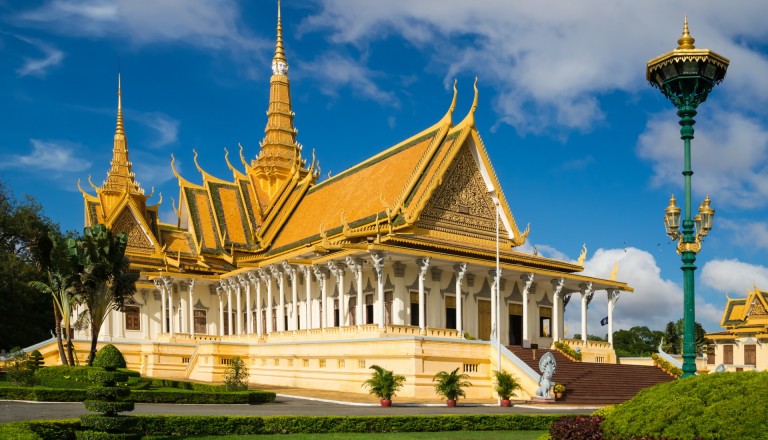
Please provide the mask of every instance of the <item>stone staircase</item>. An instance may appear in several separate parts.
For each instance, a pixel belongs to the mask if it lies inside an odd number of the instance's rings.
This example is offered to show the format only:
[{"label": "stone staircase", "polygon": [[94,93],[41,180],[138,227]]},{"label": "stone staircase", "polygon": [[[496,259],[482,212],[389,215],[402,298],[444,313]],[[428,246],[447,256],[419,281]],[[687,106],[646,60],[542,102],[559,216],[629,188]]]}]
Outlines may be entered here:
[{"label": "stone staircase", "polygon": [[533,350],[523,348],[519,346],[507,346],[509,350],[537,372],[539,372],[539,360],[546,352],[551,352],[558,363],[553,378],[554,382],[563,384],[566,388],[566,392],[559,402],[575,404],[609,404],[620,403],[632,398],[641,390],[659,383],[672,381],[673,378],[656,367],[648,366],[578,362],[572,361],[557,350],[541,349],[535,350],[535,360]]}]

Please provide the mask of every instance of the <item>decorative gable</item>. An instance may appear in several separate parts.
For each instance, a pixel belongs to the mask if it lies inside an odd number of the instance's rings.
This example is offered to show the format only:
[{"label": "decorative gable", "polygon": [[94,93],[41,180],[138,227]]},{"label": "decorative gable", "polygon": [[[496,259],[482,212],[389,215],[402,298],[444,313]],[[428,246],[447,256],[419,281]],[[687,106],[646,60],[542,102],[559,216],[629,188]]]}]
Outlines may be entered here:
[{"label": "decorative gable", "polygon": [[466,143],[460,149],[449,168],[443,177],[442,183],[435,191],[423,211],[417,224],[421,228],[457,232],[480,238],[495,238],[496,229],[495,206],[482,175],[469,147]]},{"label": "decorative gable", "polygon": [[128,234],[128,247],[129,251],[141,253],[153,253],[155,248],[151,239],[141,226],[131,209],[126,207],[119,215],[111,226],[113,233],[122,233],[124,232]]}]

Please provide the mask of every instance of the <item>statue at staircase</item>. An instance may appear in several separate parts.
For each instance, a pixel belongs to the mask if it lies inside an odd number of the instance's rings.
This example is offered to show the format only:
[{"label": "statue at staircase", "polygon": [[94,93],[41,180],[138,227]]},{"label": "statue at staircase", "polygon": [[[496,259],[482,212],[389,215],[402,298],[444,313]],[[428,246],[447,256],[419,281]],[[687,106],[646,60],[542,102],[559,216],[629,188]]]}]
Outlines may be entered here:
[{"label": "statue at staircase", "polygon": [[536,396],[551,399],[551,388],[555,383],[551,381],[556,368],[556,361],[551,352],[546,352],[540,359],[539,366],[541,374],[539,382],[539,387],[536,391]]}]

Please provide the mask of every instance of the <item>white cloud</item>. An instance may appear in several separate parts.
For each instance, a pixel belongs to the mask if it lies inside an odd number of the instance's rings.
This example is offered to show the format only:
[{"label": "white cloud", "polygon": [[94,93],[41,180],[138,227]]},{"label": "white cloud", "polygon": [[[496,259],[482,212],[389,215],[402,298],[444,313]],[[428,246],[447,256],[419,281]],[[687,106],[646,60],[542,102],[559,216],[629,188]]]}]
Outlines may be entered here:
[{"label": "white cloud", "polygon": [[702,270],[701,279],[703,284],[723,293],[727,293],[732,297],[741,297],[746,295],[747,290],[751,290],[755,285],[759,288],[764,289],[768,289],[768,267],[748,263],[733,259],[727,260],[713,260],[706,263]]},{"label": "white cloud", "polygon": [[[699,118],[695,127],[695,137],[692,142],[692,168],[694,172],[695,190],[713,195],[713,205],[729,205],[741,208],[765,207],[768,201],[768,129],[756,119],[737,112],[728,111],[715,106],[708,109],[704,116]],[[651,117],[644,132],[639,138],[637,149],[640,157],[651,161],[653,169],[652,186],[670,185],[680,187],[684,182],[680,174],[683,168],[683,142],[680,138],[680,129],[673,111]]]},{"label": "white cloud", "polygon": [[44,55],[37,58],[25,57],[23,65],[15,71],[21,77],[28,76],[45,77],[49,72],[49,70],[61,64],[64,58],[64,52],[47,43],[37,39],[25,37],[18,35],[14,35],[14,37],[34,47]]},{"label": "white cloud", "polygon": [[80,172],[89,169],[92,163],[80,158],[82,149],[80,145],[67,141],[30,139],[33,149],[28,155],[6,155],[0,162],[0,168],[17,168],[33,172],[53,173],[53,177],[59,174]]},{"label": "white cloud", "polygon": [[19,22],[70,36],[122,38],[126,43],[137,45],[156,43],[180,43],[220,50],[243,51],[260,50],[274,43],[252,37],[240,20],[240,11],[236,1],[230,0],[206,1],[156,0],[50,0],[37,8],[20,13],[16,18]]},{"label": "white cloud", "polygon": [[393,93],[384,91],[372,80],[381,74],[370,70],[350,57],[334,53],[327,53],[319,57],[314,61],[302,65],[303,71],[312,73],[312,78],[318,82],[321,92],[335,98],[339,89],[347,86],[356,94],[364,98],[369,99],[384,105],[399,106],[399,101]]},{"label": "white cloud", "polygon": [[744,246],[747,248],[768,249],[768,223],[743,219],[736,221],[725,218],[717,220],[717,227],[731,232],[731,236],[734,243]]},{"label": "white cloud", "polygon": [[[446,83],[460,73],[477,74],[482,82],[491,83],[496,90],[495,105],[503,120],[521,131],[548,132],[554,127],[587,131],[604,117],[598,97],[618,90],[632,93],[645,86],[642,78],[644,61],[674,48],[681,31],[684,9],[679,5],[661,0],[644,1],[618,0],[608,6],[598,0],[577,2],[554,0],[544,7],[535,2],[511,2],[504,0],[488,0],[472,2],[451,2],[448,8],[443,0],[394,0],[376,3],[353,0],[322,0],[322,11],[305,21],[307,29],[331,29],[333,42],[367,47],[372,42],[399,35],[426,54],[437,72],[445,72]],[[711,47],[731,58],[732,64],[728,79],[729,96],[741,96],[743,100],[752,99],[749,108],[759,110],[768,98],[768,84],[759,76],[768,69],[768,59],[746,41],[763,41],[767,33],[761,21],[766,9],[760,2],[728,3],[708,1],[697,4],[696,14],[690,17],[692,35],[701,35],[698,46]]]},{"label": "white cloud", "polygon": [[157,137],[151,144],[152,147],[164,147],[174,143],[178,140],[178,134],[180,122],[177,120],[161,112],[143,112],[131,111],[126,113],[130,118],[135,120],[155,131],[157,133]]},{"label": "white cloud", "polygon": [[[172,180],[175,176],[170,165],[171,162],[170,155],[164,154],[159,155],[155,154],[150,154],[143,150],[135,150],[131,152],[131,160],[134,164],[133,170],[138,181],[150,183],[153,185],[160,185],[165,182]],[[145,187],[145,192],[150,190]]]}]

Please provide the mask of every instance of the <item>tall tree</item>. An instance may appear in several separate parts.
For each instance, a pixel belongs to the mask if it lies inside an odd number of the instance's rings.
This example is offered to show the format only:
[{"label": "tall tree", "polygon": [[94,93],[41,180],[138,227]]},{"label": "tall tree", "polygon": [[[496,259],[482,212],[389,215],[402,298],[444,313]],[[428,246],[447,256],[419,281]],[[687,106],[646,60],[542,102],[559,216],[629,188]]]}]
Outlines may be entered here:
[{"label": "tall tree", "polygon": [[29,196],[17,200],[10,189],[0,179],[0,349],[9,350],[13,347],[25,347],[42,341],[50,337],[49,330],[54,322],[50,297],[29,286],[29,282],[35,280],[42,281],[46,279],[37,266],[36,244],[40,237],[44,236],[51,230],[58,230],[58,226],[43,214],[42,206]]},{"label": "tall tree", "polygon": [[614,332],[613,338],[614,348],[618,357],[640,357],[649,356],[656,351],[663,334],[661,331],[652,331],[646,326],[637,326],[627,330],[621,330]]},{"label": "tall tree", "polygon": [[[682,325],[678,326],[675,322],[670,321],[667,324],[665,329],[664,338],[665,343],[663,348],[665,352],[672,354],[681,354],[681,345],[683,330]],[[677,323],[681,323],[683,321],[678,319]]]},{"label": "tall tree", "polygon": [[35,281],[28,283],[34,288],[52,297],[54,306],[54,313],[57,323],[63,323],[63,333],[61,325],[56,325],[56,334],[62,365],[75,365],[73,345],[71,338],[70,339],[73,309],[78,300],[75,284],[78,276],[69,256],[65,238],[57,231],[50,231],[47,236],[41,237],[37,244],[38,249],[40,265],[47,275],[47,282]]},{"label": "tall tree", "polygon": [[135,293],[138,274],[129,270],[129,260],[125,255],[128,237],[126,233],[114,234],[103,224],[99,224],[85,228],[82,238],[76,240],[71,238],[67,240],[70,257],[79,275],[76,285],[86,307],[86,317],[91,326],[91,346],[87,364],[91,366],[96,353],[98,337],[103,323],[111,310],[122,311],[127,300]]}]

